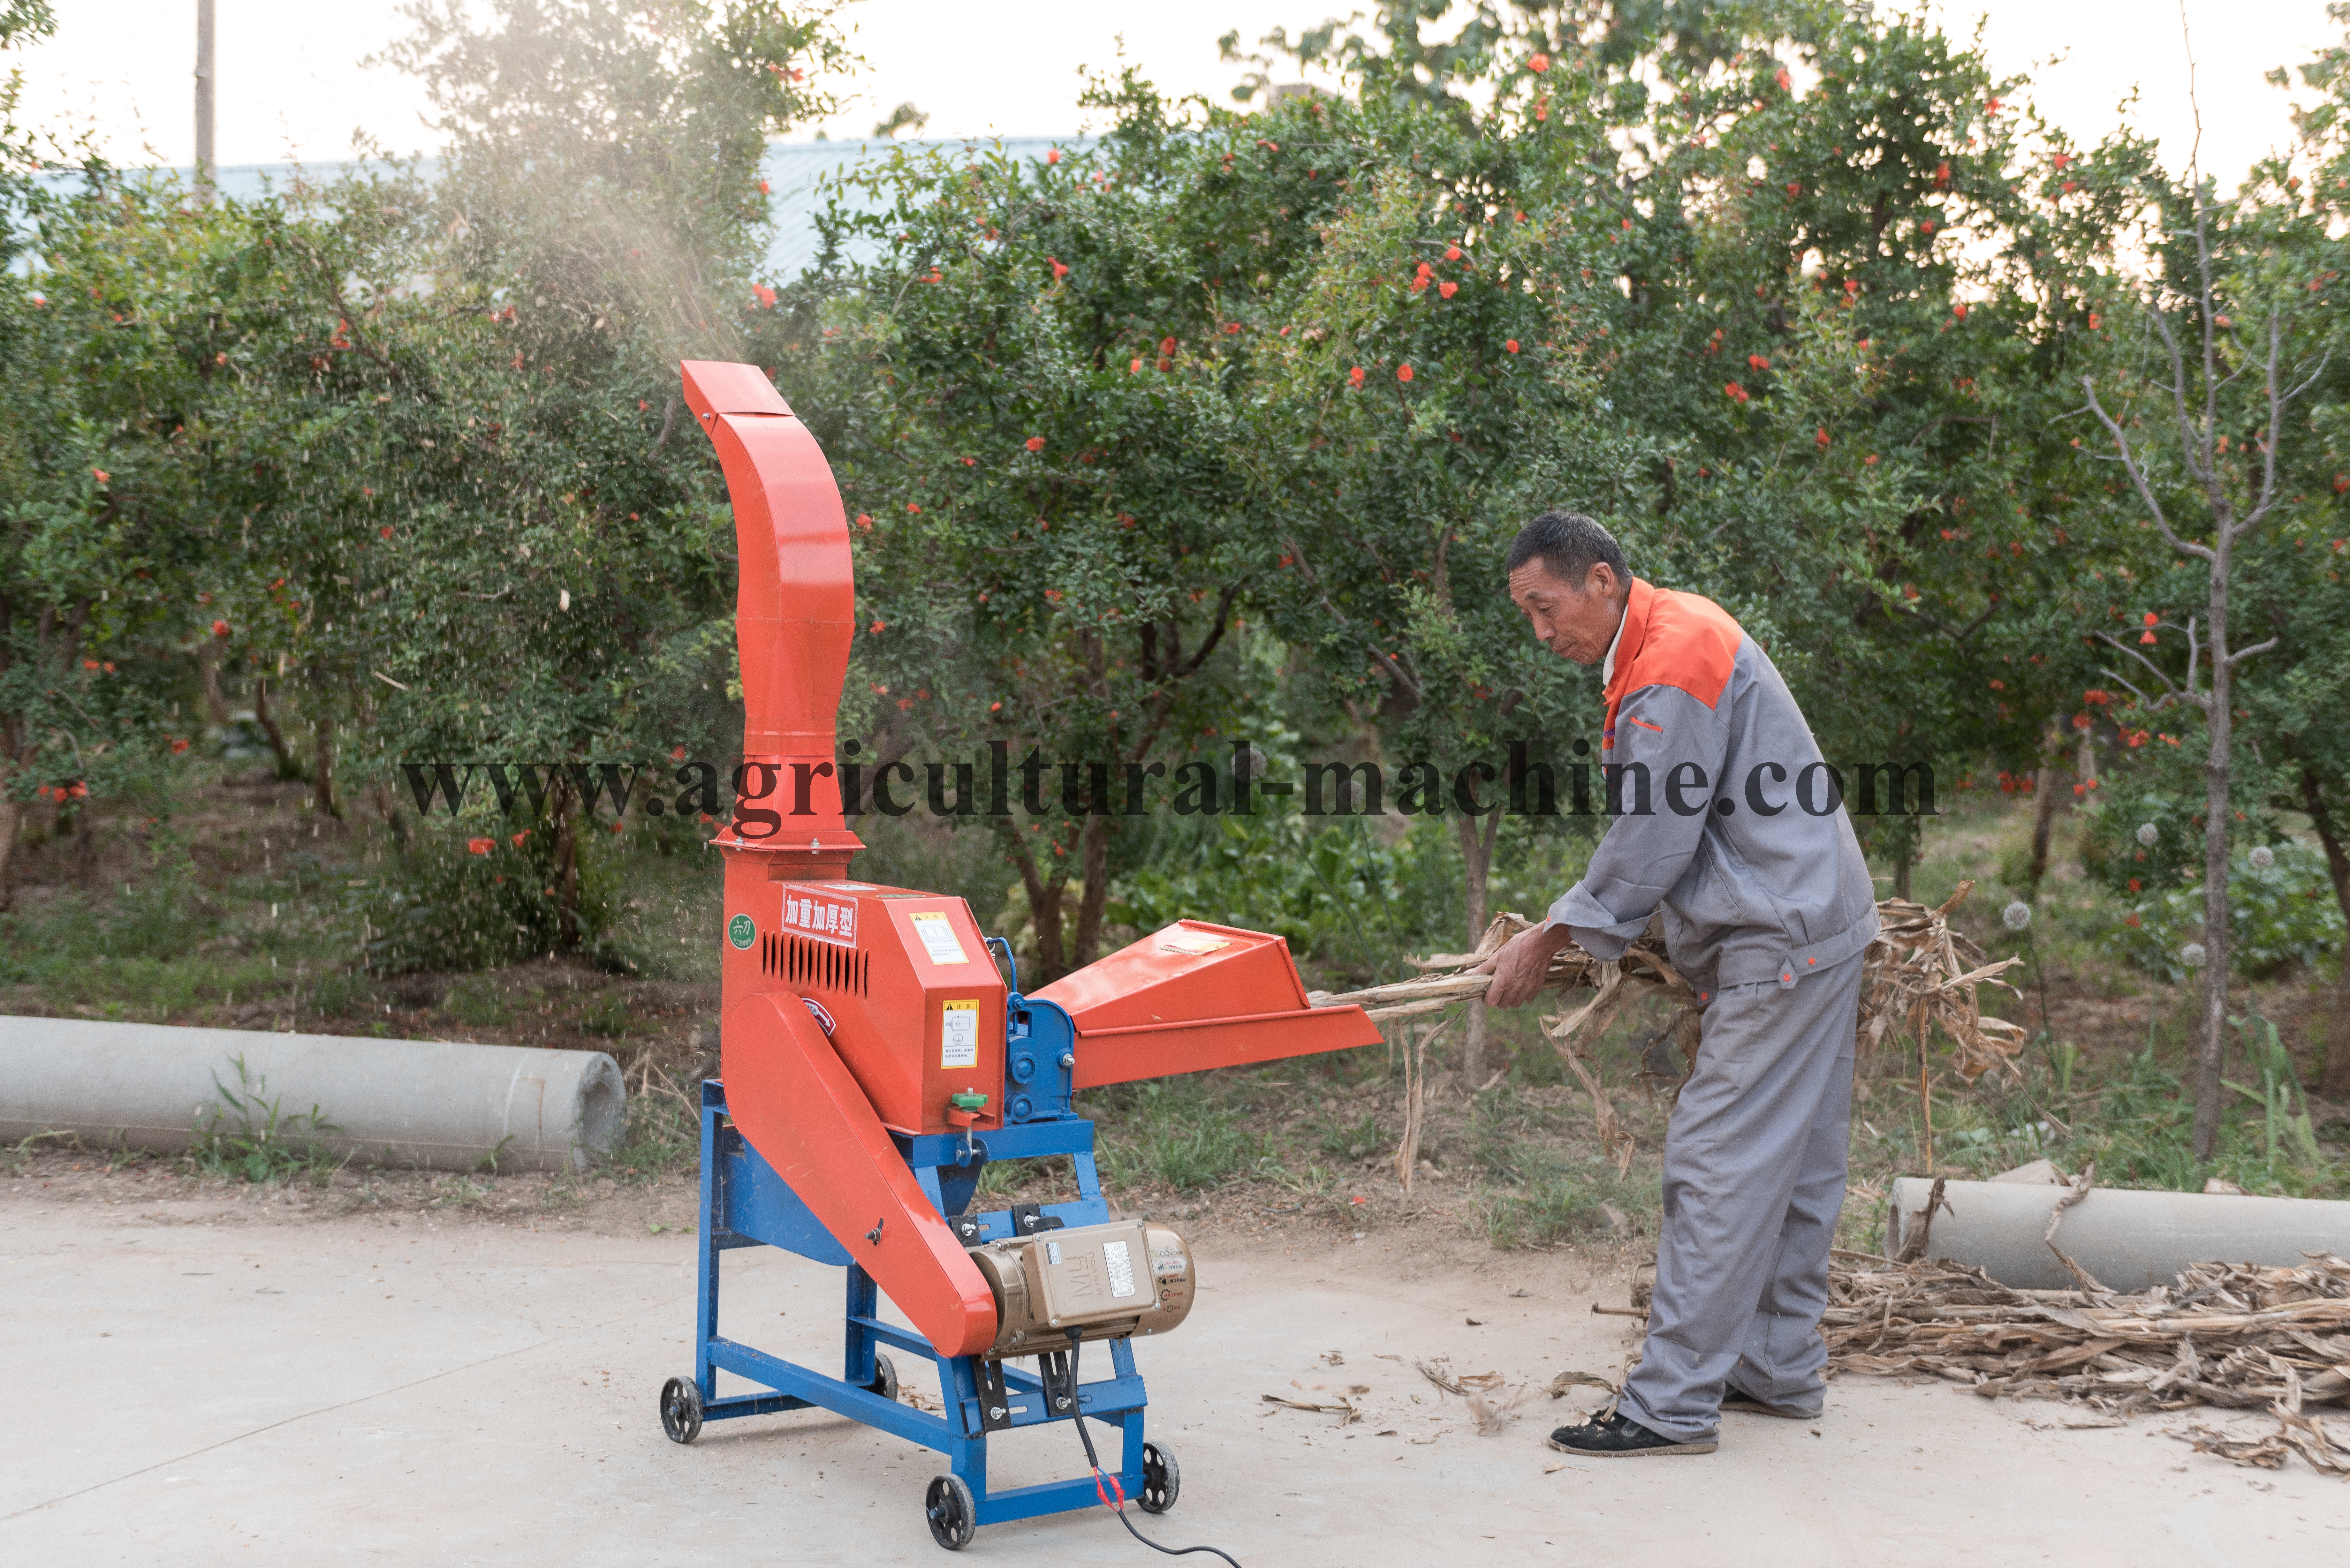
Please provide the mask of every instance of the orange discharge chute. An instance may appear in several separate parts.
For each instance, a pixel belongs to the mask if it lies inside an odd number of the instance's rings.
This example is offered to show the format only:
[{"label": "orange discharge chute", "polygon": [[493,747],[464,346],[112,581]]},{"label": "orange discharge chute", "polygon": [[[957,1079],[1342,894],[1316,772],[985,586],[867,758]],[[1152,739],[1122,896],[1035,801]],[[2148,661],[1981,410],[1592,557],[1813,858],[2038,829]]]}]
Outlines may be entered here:
[{"label": "orange discharge chute", "polygon": [[858,1084],[804,1004],[789,995],[749,996],[731,1008],[722,1023],[722,1067],[730,1111],[736,1127],[940,1353],[966,1355],[986,1348],[995,1336],[999,1314],[986,1282],[920,1187]]}]

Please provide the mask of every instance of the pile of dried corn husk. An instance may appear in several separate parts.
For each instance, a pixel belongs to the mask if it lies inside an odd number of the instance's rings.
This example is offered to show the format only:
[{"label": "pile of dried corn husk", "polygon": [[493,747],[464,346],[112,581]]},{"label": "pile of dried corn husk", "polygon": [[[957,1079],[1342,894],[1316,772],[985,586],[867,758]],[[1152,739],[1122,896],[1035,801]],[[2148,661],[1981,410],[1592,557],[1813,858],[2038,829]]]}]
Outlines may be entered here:
[{"label": "pile of dried corn husk", "polygon": [[1985,1397],[2057,1399],[2085,1417],[2064,1425],[2116,1425],[2133,1415],[2204,1406],[2265,1410],[2279,1419],[2274,1432],[2250,1435],[2195,1426],[2183,1433],[2199,1450],[2272,1469],[2295,1451],[2320,1471],[2350,1479],[2350,1449],[2304,1409],[2306,1406],[2350,1404],[2350,1261],[2322,1253],[2298,1268],[2198,1262],[2180,1274],[2178,1284],[2126,1295],[2098,1291],[2014,1290],[1950,1261],[1906,1262],[1839,1251],[1822,1325],[1833,1372],[1933,1376],[1970,1387]]},{"label": "pile of dried corn husk", "polygon": [[[1953,1067],[1970,1083],[1986,1071],[2012,1069],[2027,1036],[2020,1025],[1981,1013],[1977,989],[1987,982],[2012,990],[2001,977],[2018,959],[1988,961],[1979,947],[1950,928],[1948,917],[1972,891],[1967,881],[1939,909],[1895,898],[1879,903],[1880,932],[1866,952],[1856,1044],[1866,1053],[1897,1031],[1920,1043],[1936,1028],[1954,1043]],[[1633,1145],[1592,1069],[1594,1045],[1627,1006],[1651,997],[1675,1006],[1667,1032],[1681,1051],[1682,1069],[1677,1076],[1641,1074],[1644,1081],[1659,1080],[1669,1097],[1695,1058],[1703,1018],[1694,990],[1676,969],[1653,929],[1637,938],[1618,961],[1600,961],[1572,942],[1554,956],[1544,987],[1563,992],[1560,1012],[1542,1020],[1542,1027],[1591,1096],[1599,1138],[1620,1170],[1627,1169]],[[1492,977],[1471,971],[1532,923],[1514,912],[1495,916],[1474,951],[1413,960],[1420,978],[1341,993],[1312,992],[1314,1005],[1362,1004],[1371,1019],[1384,1021],[1435,1012],[1483,995]],[[1565,999],[1586,989],[1594,994],[1570,1012]]]}]

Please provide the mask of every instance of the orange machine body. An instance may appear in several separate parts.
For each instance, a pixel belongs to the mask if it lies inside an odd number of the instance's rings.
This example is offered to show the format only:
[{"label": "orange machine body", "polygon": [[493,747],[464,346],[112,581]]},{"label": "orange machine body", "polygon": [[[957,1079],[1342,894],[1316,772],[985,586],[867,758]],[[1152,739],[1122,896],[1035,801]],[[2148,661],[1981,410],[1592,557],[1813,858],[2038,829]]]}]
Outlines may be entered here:
[{"label": "orange machine body", "polygon": [[1008,1089],[1014,1119],[1087,1127],[1067,1112],[1067,1089],[1376,1044],[1380,1037],[1359,1009],[1314,1009],[1280,938],[1183,920],[1047,987],[1017,1011],[966,903],[955,897],[849,881],[848,864],[862,846],[843,814],[834,727],[857,619],[853,565],[841,496],[818,444],[758,369],[691,360],[682,366],[685,399],[719,455],[733,505],[739,551],[738,634],[746,723],[734,818],[712,841],[724,858],[721,1044],[724,1106],[736,1128],[814,1218],[946,1358],[977,1355],[993,1341],[998,1313],[987,1283],[916,1171],[918,1147],[932,1174],[956,1141],[1006,1128]]},{"label": "orange machine body", "polygon": [[[722,965],[723,1004],[730,1012],[738,999],[764,994],[798,997],[858,1085],[879,1124],[904,1135],[943,1134],[1001,1125],[1007,992],[967,905],[959,898],[847,881],[730,878],[725,907],[728,937]],[[955,1094],[986,1096],[985,1108],[970,1120],[952,1116]]]}]

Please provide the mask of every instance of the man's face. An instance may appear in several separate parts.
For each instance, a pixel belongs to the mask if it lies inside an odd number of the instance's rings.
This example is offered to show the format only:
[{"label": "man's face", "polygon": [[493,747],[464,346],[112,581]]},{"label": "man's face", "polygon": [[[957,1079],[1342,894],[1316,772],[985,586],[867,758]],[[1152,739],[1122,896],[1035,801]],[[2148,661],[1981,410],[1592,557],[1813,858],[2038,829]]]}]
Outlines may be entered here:
[{"label": "man's face", "polygon": [[1602,662],[1621,618],[1624,586],[1606,563],[1594,564],[1583,586],[1573,585],[1553,575],[1539,558],[1511,573],[1508,583],[1511,598],[1528,617],[1536,639],[1556,655],[1586,666]]}]

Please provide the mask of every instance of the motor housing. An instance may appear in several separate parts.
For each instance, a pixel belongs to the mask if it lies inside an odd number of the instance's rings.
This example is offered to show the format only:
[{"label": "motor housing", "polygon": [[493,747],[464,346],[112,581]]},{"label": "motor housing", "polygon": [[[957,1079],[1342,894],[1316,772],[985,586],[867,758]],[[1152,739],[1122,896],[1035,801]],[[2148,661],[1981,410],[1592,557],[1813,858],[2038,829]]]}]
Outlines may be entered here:
[{"label": "motor housing", "polygon": [[1074,1327],[1085,1342],[1165,1333],[1185,1321],[1193,1303],[1197,1282],[1191,1252],[1180,1235],[1166,1226],[1130,1220],[1055,1230],[984,1243],[970,1252],[997,1301],[1000,1325],[995,1341],[983,1355],[995,1358],[1021,1357],[1065,1348]]}]

